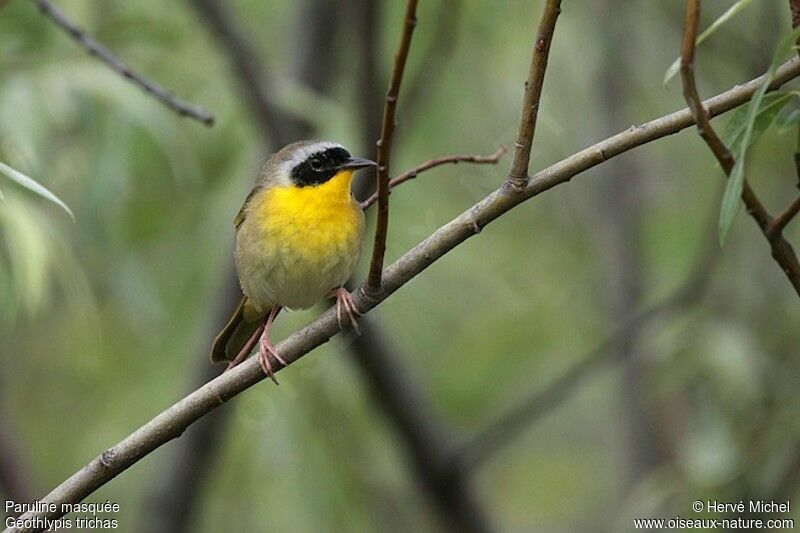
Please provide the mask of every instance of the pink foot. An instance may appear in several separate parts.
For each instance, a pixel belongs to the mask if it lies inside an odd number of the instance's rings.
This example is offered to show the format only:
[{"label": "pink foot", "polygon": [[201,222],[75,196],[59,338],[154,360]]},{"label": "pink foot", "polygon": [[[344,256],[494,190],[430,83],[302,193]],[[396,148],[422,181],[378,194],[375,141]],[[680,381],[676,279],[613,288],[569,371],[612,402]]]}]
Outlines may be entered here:
[{"label": "pink foot", "polygon": [[266,375],[277,385],[278,382],[274,375],[273,367],[269,359],[270,354],[285,368],[288,364],[278,353],[269,338],[269,331],[276,317],[280,311],[282,307],[276,306],[271,309],[263,331],[259,340],[260,349],[259,362]]},{"label": "pink foot", "polygon": [[362,316],[362,314],[357,308],[349,292],[343,287],[331,291],[328,295],[329,298],[337,298],[336,307],[337,321],[340,329],[343,329],[342,320],[342,310],[347,313],[351,325],[356,332],[360,335],[360,330],[355,316]]}]

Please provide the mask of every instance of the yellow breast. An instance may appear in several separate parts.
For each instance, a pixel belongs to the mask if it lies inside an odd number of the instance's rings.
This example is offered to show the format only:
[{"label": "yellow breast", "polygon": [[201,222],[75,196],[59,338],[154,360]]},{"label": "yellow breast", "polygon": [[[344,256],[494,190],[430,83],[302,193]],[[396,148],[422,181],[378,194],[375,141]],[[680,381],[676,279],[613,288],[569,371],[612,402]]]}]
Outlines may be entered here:
[{"label": "yellow breast", "polygon": [[363,225],[363,214],[351,196],[350,187],[353,175],[353,171],[343,171],[321,185],[301,187],[291,186],[270,188],[266,192],[258,210],[257,218],[266,231],[278,238],[285,246],[310,256],[326,255],[336,250],[347,241],[351,240]]},{"label": "yellow breast", "polygon": [[237,236],[237,267],[245,294],[264,305],[276,304],[292,308],[307,308],[323,298],[328,291],[343,284],[353,273],[363,247],[364,225],[363,212],[351,196],[350,189],[353,171],[343,171],[321,185],[301,187],[291,186],[269,188],[249,205],[246,219]]}]

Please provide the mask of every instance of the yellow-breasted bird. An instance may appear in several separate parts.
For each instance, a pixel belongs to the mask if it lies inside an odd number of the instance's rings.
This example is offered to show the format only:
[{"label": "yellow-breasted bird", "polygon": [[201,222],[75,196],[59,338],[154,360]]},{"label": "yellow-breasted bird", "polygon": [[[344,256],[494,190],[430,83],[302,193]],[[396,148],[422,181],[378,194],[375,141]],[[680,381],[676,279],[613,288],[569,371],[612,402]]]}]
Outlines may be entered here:
[{"label": "yellow-breasted bird", "polygon": [[354,157],[339,143],[314,141],[299,141],[288,145],[270,157],[264,165],[256,182],[235,219],[236,238],[234,255],[237,273],[244,296],[227,324],[214,340],[210,357],[215,363],[230,360],[229,369],[246,359],[258,339],[260,346],[259,361],[266,374],[276,382],[267,354],[272,354],[281,364],[286,365],[269,339],[269,332],[275,318],[283,307],[294,309],[307,309],[328,295],[337,297],[337,316],[341,324],[342,309],[347,313],[354,328],[357,310],[349,294],[343,286],[356,267],[364,244],[364,217],[362,209],[351,193],[351,183],[355,170],[376,165],[372,160]]}]

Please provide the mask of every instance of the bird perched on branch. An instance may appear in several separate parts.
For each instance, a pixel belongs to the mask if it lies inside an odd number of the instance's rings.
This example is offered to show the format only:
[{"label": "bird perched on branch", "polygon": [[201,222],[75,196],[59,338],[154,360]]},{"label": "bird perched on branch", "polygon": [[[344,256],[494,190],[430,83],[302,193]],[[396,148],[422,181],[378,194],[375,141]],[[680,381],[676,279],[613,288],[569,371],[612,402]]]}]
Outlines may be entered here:
[{"label": "bird perched on branch", "polygon": [[268,354],[284,365],[288,364],[277,352],[269,337],[271,326],[282,308],[307,309],[326,296],[337,298],[337,315],[340,326],[343,312],[347,314],[353,327],[357,328],[355,316],[359,314],[350,295],[343,286],[355,269],[364,244],[364,214],[351,192],[351,183],[356,170],[376,165],[373,161],[352,156],[342,145],[332,142],[300,141],[288,145],[270,157],[263,167],[255,185],[235,219],[236,234],[235,253],[236,270],[244,296],[226,325],[214,340],[210,358],[215,362],[229,361],[228,370],[245,359],[258,341],[260,346],[259,361],[265,373],[277,383]]}]

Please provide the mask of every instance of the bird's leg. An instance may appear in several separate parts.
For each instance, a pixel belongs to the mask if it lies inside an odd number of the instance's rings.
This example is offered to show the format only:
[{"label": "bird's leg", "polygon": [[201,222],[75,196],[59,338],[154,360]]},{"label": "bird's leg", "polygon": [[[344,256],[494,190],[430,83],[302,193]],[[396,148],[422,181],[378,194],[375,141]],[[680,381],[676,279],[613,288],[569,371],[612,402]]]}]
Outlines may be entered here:
[{"label": "bird's leg", "polygon": [[265,325],[259,341],[260,347],[259,362],[265,374],[277,384],[278,384],[273,372],[272,365],[269,360],[269,353],[285,367],[289,364],[278,354],[269,338],[269,332],[275,319],[282,308],[279,306],[274,306],[270,311]]},{"label": "bird's leg", "polygon": [[262,323],[254,332],[234,359],[231,360],[225,370],[227,372],[239,364],[249,355],[258,339],[264,329],[264,325]]},{"label": "bird's leg", "polygon": [[328,298],[336,298],[336,311],[338,324],[341,330],[343,329],[342,322],[342,310],[344,310],[347,314],[351,324],[356,333],[360,334],[360,330],[355,316],[362,316],[362,314],[357,308],[349,292],[344,287],[340,287],[333,290],[328,294]]}]

